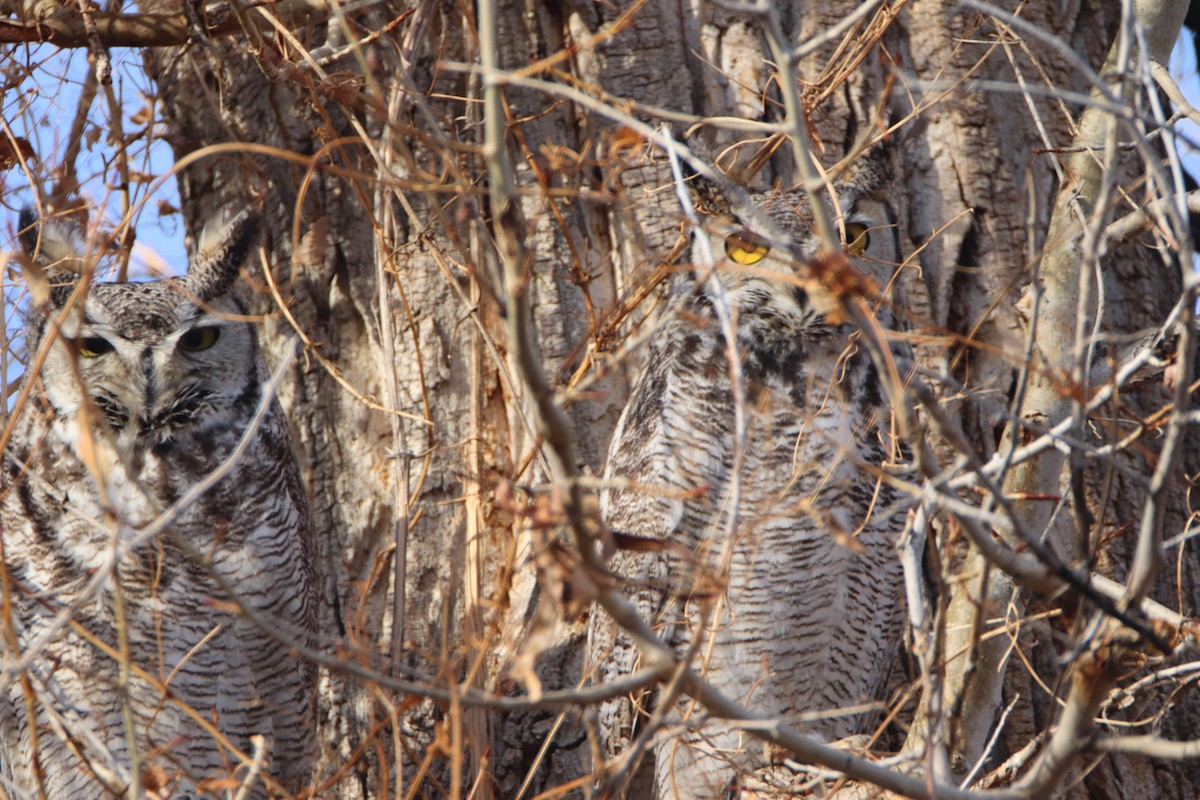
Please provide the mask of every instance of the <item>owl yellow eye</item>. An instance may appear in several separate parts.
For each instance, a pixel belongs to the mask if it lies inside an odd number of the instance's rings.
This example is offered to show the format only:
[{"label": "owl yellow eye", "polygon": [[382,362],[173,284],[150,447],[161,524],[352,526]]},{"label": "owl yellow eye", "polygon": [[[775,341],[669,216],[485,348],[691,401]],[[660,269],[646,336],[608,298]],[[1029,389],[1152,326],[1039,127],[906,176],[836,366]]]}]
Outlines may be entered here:
[{"label": "owl yellow eye", "polygon": [[749,230],[743,230],[727,236],[725,240],[725,250],[729,259],[739,264],[746,265],[752,265],[762,260],[770,252],[770,247],[761,239]]},{"label": "owl yellow eye", "polygon": [[869,228],[862,223],[852,222],[845,223],[845,239],[847,252],[853,255],[859,255],[866,251],[870,243]]},{"label": "owl yellow eye", "polygon": [[180,337],[179,344],[182,349],[193,352],[206,350],[212,347],[218,340],[220,336],[220,328],[213,326],[203,326],[189,330]]},{"label": "owl yellow eye", "polygon": [[115,349],[112,344],[102,337],[84,337],[76,340],[77,350],[80,356],[87,358],[96,358],[105,354]]}]

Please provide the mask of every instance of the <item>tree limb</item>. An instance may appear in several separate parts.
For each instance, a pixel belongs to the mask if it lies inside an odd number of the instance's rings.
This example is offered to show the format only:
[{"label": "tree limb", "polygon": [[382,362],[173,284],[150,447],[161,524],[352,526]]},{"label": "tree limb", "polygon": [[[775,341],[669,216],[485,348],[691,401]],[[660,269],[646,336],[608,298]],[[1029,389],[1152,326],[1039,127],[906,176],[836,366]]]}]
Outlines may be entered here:
[{"label": "tree limb", "polygon": [[[95,12],[90,14],[95,38],[89,42],[89,29],[79,11],[62,8],[59,12],[38,21],[24,21],[12,18],[0,20],[0,44],[45,42],[64,48],[87,48],[91,43],[106,47],[161,47],[182,45],[189,41],[191,31],[185,14],[128,14]],[[322,0],[283,0],[274,9],[274,14],[294,28],[323,22],[330,16],[332,8]],[[229,35],[241,29],[241,24],[235,16],[230,15],[207,29],[211,37]]]}]

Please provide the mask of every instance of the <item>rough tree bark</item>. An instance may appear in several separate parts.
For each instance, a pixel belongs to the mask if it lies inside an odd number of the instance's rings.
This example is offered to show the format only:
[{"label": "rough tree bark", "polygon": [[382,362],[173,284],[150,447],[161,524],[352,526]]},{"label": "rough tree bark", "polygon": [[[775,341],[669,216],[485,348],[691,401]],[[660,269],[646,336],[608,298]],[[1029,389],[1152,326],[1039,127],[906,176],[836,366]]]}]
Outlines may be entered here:
[{"label": "rough tree bark", "polygon": [[[177,177],[189,231],[227,204],[264,203],[272,280],[254,270],[268,348],[299,332],[308,347],[283,395],[306,469],[321,546],[324,648],[372,670],[500,693],[578,686],[588,597],[570,572],[554,494],[531,492],[546,477],[503,329],[503,282],[490,239],[480,100],[482,93],[475,5],[421,0],[346,11],[345,22],[273,27],[263,16],[247,15],[249,33],[145,50],[170,144],[179,159],[216,144],[239,143],[193,160]],[[1061,97],[1093,88],[1074,58],[1098,71],[1119,28],[1119,8],[1099,0],[1002,4],[1060,45],[974,6],[924,0],[880,4],[800,60],[798,74],[820,163],[830,167],[865,133],[889,128],[899,157],[892,196],[906,268],[902,274],[922,365],[952,378],[939,391],[945,409],[984,461],[996,453],[1025,358],[1028,323],[1020,307],[1046,236],[1079,105]],[[759,190],[798,179],[788,146],[756,164],[766,134],[708,118],[781,122],[785,109],[761,27],[745,8],[698,0],[591,3],[500,0],[501,67],[549,86],[513,82],[506,88],[508,132],[531,263],[528,286],[540,360],[568,403],[579,467],[597,475],[640,351],[616,358],[623,337],[645,331],[654,312],[652,287],[679,241],[681,218],[662,152],[604,110],[607,106],[655,124],[664,120],[698,153]],[[580,776],[587,768],[586,714],[537,710],[501,715],[394,693],[335,669],[323,672],[319,739],[324,752],[322,796],[354,798],[467,791],[478,777],[478,797],[529,797]],[[1030,598],[987,613],[1008,620],[1023,658],[1009,657],[1004,704],[1015,703],[989,763],[998,764],[1053,724],[1065,686],[1043,685],[1030,670],[1058,676],[1065,622],[1035,619],[1048,599]],[[1078,539],[1054,541],[1061,554],[1121,580],[1129,566],[1156,445],[1151,440],[1087,471],[1093,523]],[[1181,278],[1148,247],[1127,245],[1103,261],[1103,330],[1117,336],[1158,326],[1182,294]],[[1200,789],[1197,763],[1111,756],[1078,764],[1079,780],[1062,791],[1072,797],[1193,797]],[[858,2],[775,2],[788,39],[797,45],[836,29]],[[1186,614],[1200,604],[1200,571],[1184,544],[1151,593]],[[1113,714],[1162,713],[1165,738],[1193,738],[1200,705],[1186,694]],[[1187,448],[1162,526],[1175,534],[1185,528],[1196,448]],[[1169,400],[1157,382],[1121,396],[1122,415],[1142,419]],[[931,546],[948,563],[970,564],[953,524],[938,525]],[[1123,185],[1135,203],[1143,190],[1131,157]],[[1070,482],[1041,488],[1044,504],[1064,493],[1073,515]],[[178,11],[173,0],[153,0],[142,11]],[[1126,199],[1113,199],[1113,217],[1132,210]],[[972,745],[951,768],[970,767]],[[1129,432],[1123,421],[1099,442]]]}]

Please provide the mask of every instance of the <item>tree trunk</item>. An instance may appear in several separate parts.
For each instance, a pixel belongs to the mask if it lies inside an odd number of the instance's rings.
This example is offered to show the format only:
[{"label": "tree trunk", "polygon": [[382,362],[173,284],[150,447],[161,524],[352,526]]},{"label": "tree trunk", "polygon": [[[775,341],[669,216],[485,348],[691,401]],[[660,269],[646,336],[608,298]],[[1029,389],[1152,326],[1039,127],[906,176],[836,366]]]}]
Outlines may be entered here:
[{"label": "tree trunk", "polygon": [[[366,669],[451,690],[470,686],[500,694],[579,685],[588,600],[559,556],[570,547],[558,526],[529,403],[503,332],[506,290],[492,247],[482,134],[475,9],[470,5],[423,1],[410,9],[384,5],[352,13],[345,32],[320,23],[284,38],[254,16],[255,37],[194,41],[186,48],[147,50],[147,66],[163,102],[167,138],[179,158],[228,141],[247,145],[200,158],[178,174],[189,231],[229,203],[265,203],[274,298],[261,271],[252,270],[269,350],[300,333],[307,348],[282,396],[307,474],[321,546],[323,651]],[[777,75],[756,17],[708,2],[513,3],[498,8],[503,67],[540,81],[507,86],[508,137],[532,261],[528,282],[539,360],[568,406],[579,468],[600,474],[608,440],[643,351],[621,348],[654,319],[655,282],[679,241],[681,216],[664,155],[619,118],[668,123],[695,152],[758,190],[797,182],[794,158],[786,145],[749,175],[767,134],[702,120],[718,117],[781,123],[785,114]],[[1080,107],[1053,95],[1090,89],[1074,57],[1099,70],[1119,25],[1118,9],[1097,0],[1020,4],[1019,18],[1068,46],[1064,49],[959,4],[927,0],[881,6],[801,59],[798,77],[820,163],[831,167],[855,141],[893,125],[897,171],[891,193],[905,266],[902,277],[921,364],[953,380],[931,384],[982,460],[994,456],[1025,361],[1028,322],[1021,309],[1043,247],[1063,163]],[[585,716],[570,710],[495,714],[397,692],[326,667],[319,701],[323,796],[350,798],[459,791],[500,798],[531,797],[590,769]],[[1027,595],[1010,609],[1023,658],[1009,658],[1005,703],[1016,703],[987,765],[997,765],[1055,722],[1067,621],[1032,617],[1059,604]],[[1087,483],[1094,521],[1084,540],[1055,539],[1063,559],[1124,579],[1158,446],[1149,438],[1114,461],[1093,461]],[[1181,276],[1145,247],[1126,246],[1103,260],[1103,331],[1116,336],[1160,325],[1181,295]],[[1109,756],[1063,793],[1079,797],[1196,796],[1200,780],[1195,764]],[[859,4],[776,2],[784,31],[794,45],[829,32]],[[1200,600],[1196,563],[1182,544],[1152,595],[1187,614]],[[1161,711],[1165,738],[1193,736],[1200,706],[1188,695],[1168,708],[1161,697],[1122,712],[1128,719]],[[1184,530],[1196,448],[1187,448],[1163,524],[1168,537]],[[1141,420],[1170,400],[1160,384],[1122,394],[1121,416]],[[965,552],[953,525],[939,520],[930,543],[950,569]],[[1132,155],[1123,186],[1135,203],[1144,197]],[[403,564],[403,640],[397,641],[395,584]],[[320,56],[363,41],[317,67],[296,46]],[[1068,483],[1042,487],[1047,497],[1071,492]],[[1117,197],[1110,216],[1129,212],[1129,200]],[[950,464],[950,445],[935,439],[936,453]],[[1129,432],[1123,422],[1096,443]]]}]

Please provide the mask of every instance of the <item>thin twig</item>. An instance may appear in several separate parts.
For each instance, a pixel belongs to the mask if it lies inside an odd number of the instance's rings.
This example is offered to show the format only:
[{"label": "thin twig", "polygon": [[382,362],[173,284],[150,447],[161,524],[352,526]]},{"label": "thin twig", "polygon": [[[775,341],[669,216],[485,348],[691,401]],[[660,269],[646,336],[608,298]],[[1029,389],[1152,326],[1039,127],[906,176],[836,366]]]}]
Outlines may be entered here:
[{"label": "thin twig", "polygon": [[247,773],[234,800],[248,800],[250,793],[260,774],[266,762],[266,754],[265,739],[262,735],[256,734],[250,737],[252,748],[252,759]]}]

